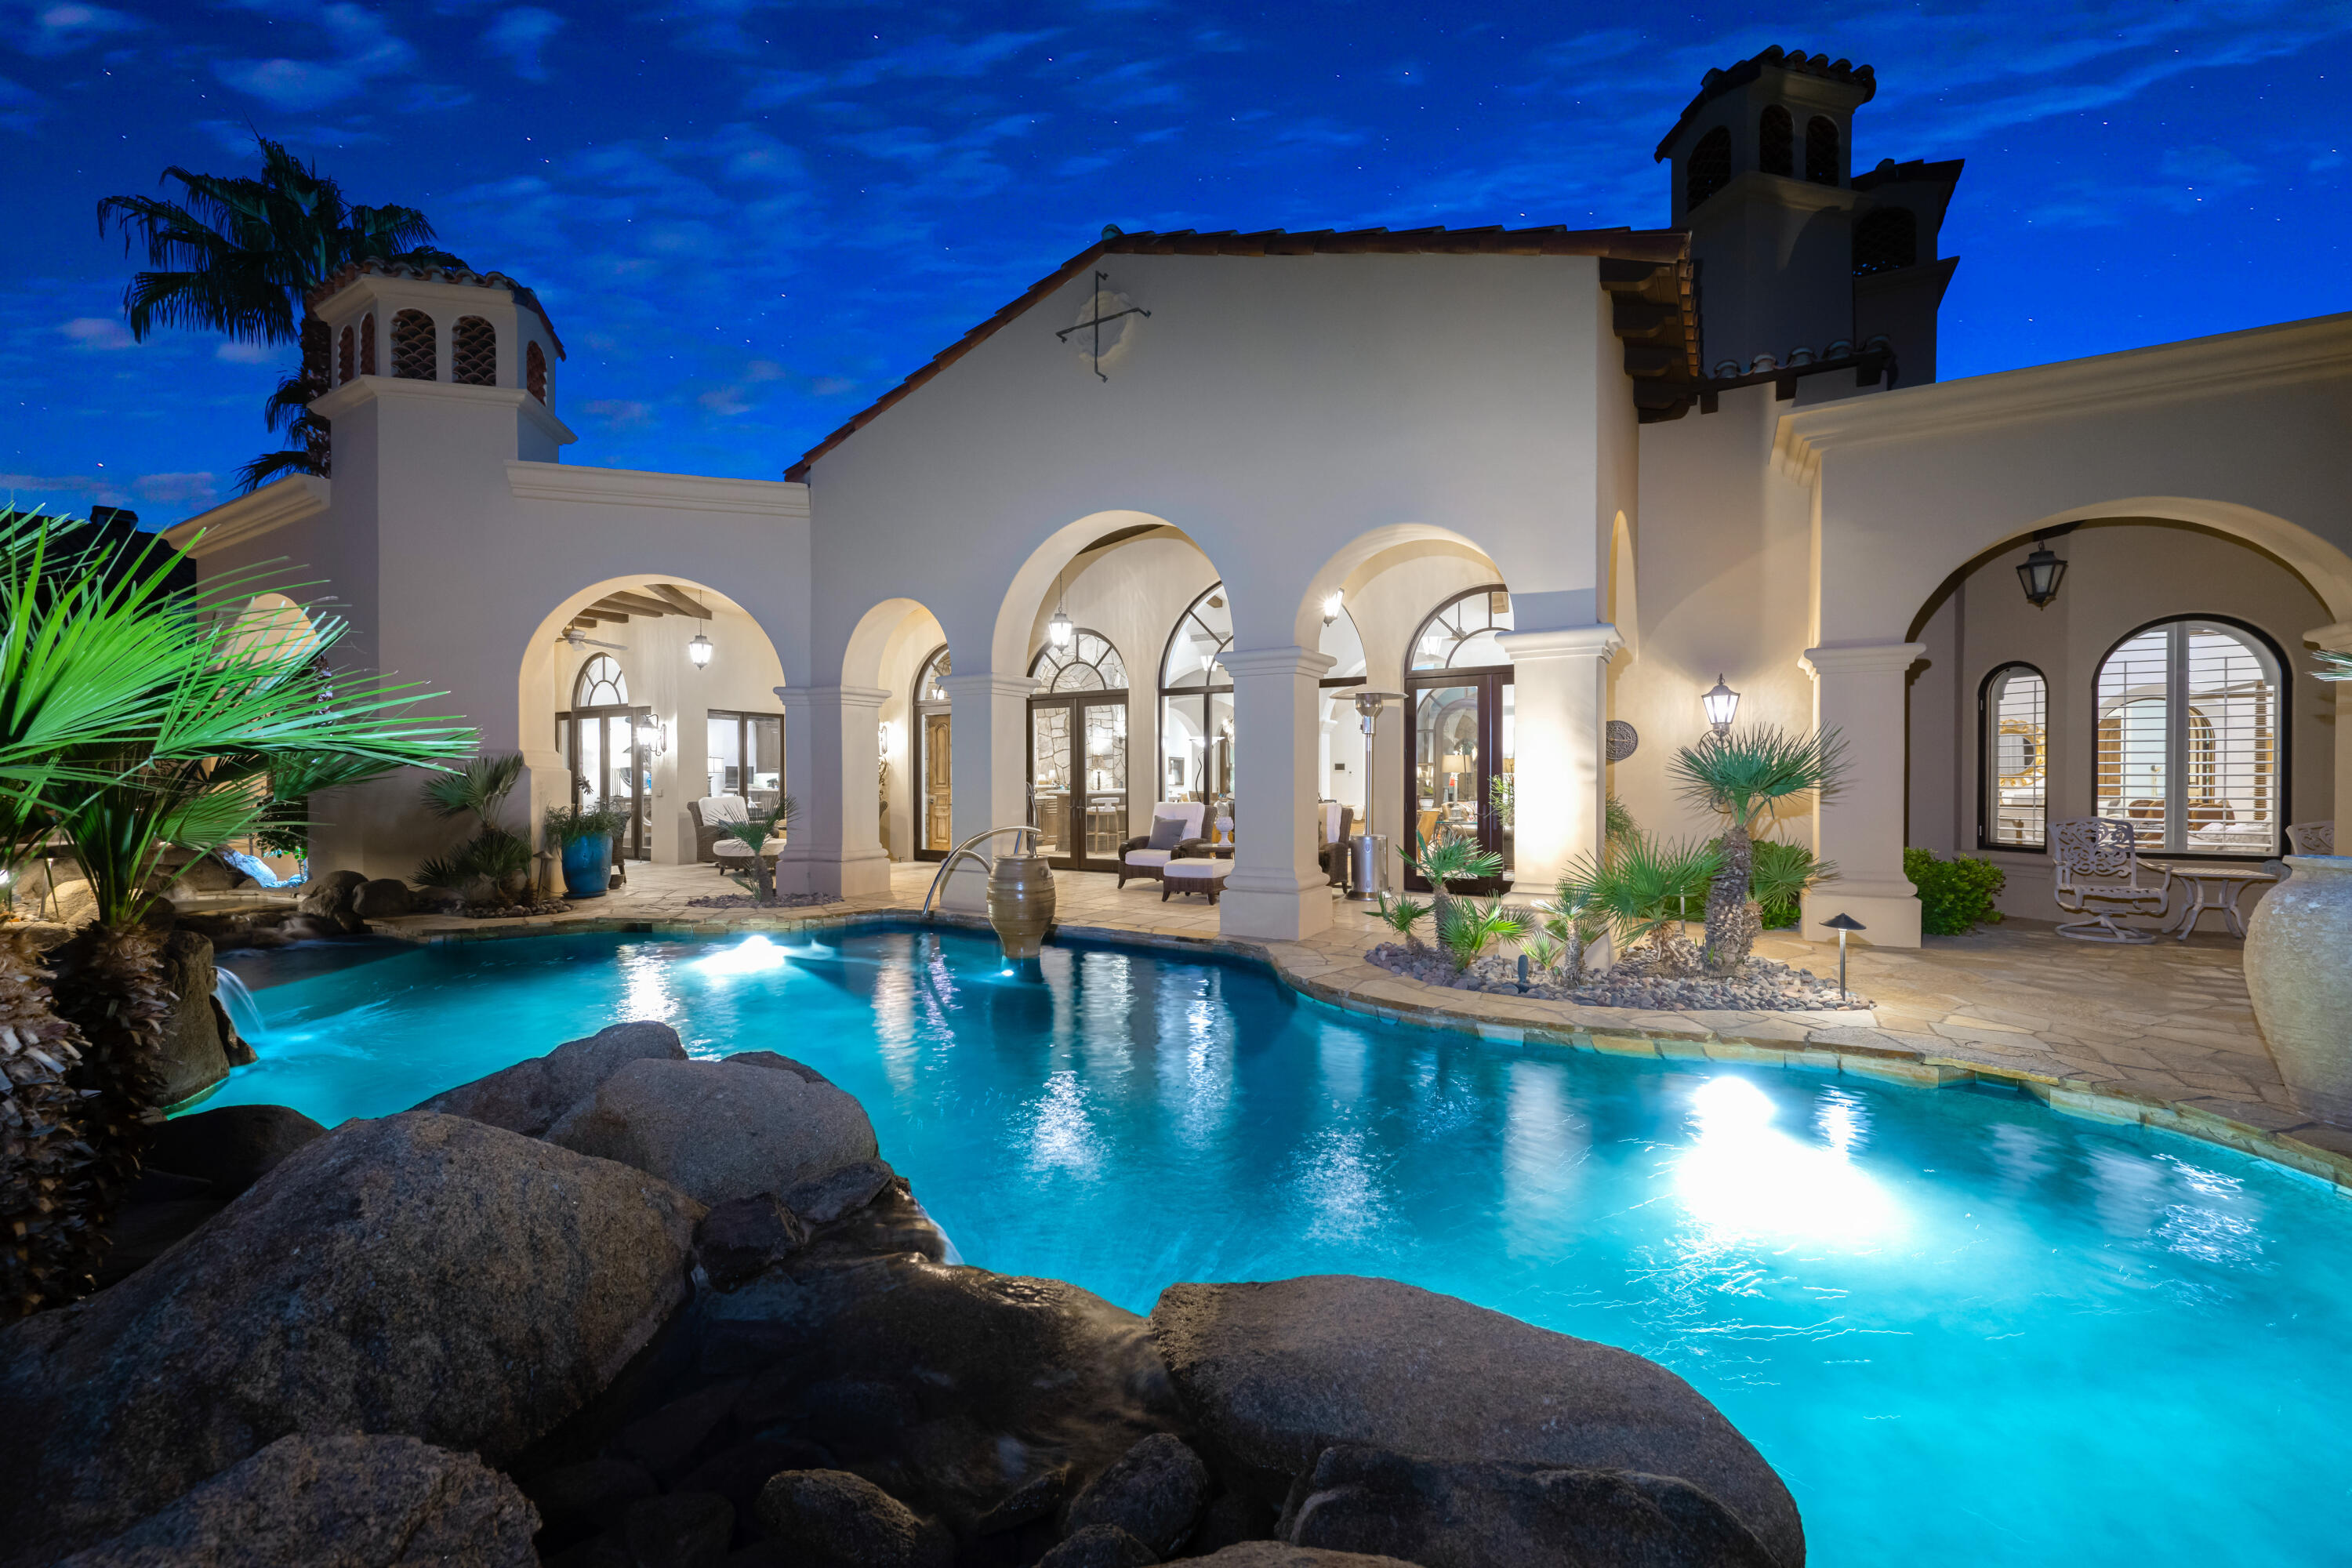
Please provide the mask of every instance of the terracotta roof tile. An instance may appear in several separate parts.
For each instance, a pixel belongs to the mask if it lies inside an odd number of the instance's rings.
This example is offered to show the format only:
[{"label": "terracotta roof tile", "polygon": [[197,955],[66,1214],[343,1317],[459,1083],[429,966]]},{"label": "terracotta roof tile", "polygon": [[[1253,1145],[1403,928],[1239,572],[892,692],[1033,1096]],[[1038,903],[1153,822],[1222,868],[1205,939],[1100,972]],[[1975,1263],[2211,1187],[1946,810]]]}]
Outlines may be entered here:
[{"label": "terracotta roof tile", "polygon": [[1685,232],[1675,230],[1572,230],[1561,225],[1513,230],[1499,226],[1468,229],[1351,230],[1181,231],[1112,235],[1074,257],[1011,301],[814,447],[785,472],[787,480],[805,481],[814,461],[1107,255],[1268,256],[1366,254],[1595,256],[1670,268],[1690,359],[1689,380],[1696,381],[1695,324]]}]

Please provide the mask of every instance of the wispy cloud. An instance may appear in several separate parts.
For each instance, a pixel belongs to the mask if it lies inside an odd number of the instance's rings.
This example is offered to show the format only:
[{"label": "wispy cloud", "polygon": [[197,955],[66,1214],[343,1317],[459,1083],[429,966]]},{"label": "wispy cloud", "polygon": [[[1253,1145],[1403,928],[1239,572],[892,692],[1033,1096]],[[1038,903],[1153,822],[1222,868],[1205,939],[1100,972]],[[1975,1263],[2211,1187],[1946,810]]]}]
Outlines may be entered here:
[{"label": "wispy cloud", "polygon": [[484,47],[509,60],[517,75],[532,82],[548,79],[541,53],[546,42],[566,25],[566,18],[552,12],[534,6],[520,6],[502,13],[483,35]]},{"label": "wispy cloud", "polygon": [[339,0],[316,13],[331,52],[323,58],[284,58],[226,59],[215,62],[214,71],[223,82],[285,111],[299,112],[320,109],[352,97],[379,78],[404,73],[415,64],[415,49],[391,31],[378,16],[345,0]]},{"label": "wispy cloud", "polygon": [[68,54],[113,36],[137,31],[143,26],[139,19],[122,12],[94,5],[34,0],[25,4],[12,4],[0,8],[0,30],[16,47],[37,58],[51,58]]},{"label": "wispy cloud", "polygon": [[65,321],[56,329],[79,349],[97,351],[118,351],[136,347],[136,341],[122,321],[112,318],[82,317]]}]

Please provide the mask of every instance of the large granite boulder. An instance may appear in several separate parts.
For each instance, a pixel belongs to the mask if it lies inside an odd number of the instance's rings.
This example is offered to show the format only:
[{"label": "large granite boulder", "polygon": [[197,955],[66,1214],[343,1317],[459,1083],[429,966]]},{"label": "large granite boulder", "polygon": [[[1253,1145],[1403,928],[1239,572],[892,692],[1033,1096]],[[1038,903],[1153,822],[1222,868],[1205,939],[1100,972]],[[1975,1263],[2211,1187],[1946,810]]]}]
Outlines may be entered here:
[{"label": "large granite boulder", "polygon": [[1205,1557],[1192,1560],[1223,1568],[1419,1568],[1414,1564],[1393,1557],[1313,1548],[1299,1548],[1271,1541],[1253,1541],[1230,1545]]},{"label": "large granite boulder", "polygon": [[155,1129],[144,1162],[149,1167],[210,1182],[212,1197],[230,1199],[250,1188],[260,1177],[328,1131],[320,1124],[289,1107],[252,1104],[225,1107],[174,1118]]},{"label": "large granite boulder", "polygon": [[969,1540],[1021,1532],[1040,1552],[1058,1536],[1057,1518],[1075,1494],[1149,1436],[1181,1426],[1181,1414],[1139,1318],[1061,1281],[1002,1276],[937,1261],[945,1244],[898,1182],[866,1208],[814,1232],[807,1243],[738,1289],[709,1292],[696,1302],[694,1324],[703,1375],[748,1379],[731,1415],[739,1431],[811,1443]]},{"label": "large granite boulder", "polygon": [[378,879],[363,882],[354,892],[352,907],[353,912],[364,921],[404,917],[415,911],[415,895],[407,884],[396,879]]},{"label": "large granite boulder", "polygon": [[1071,1502],[1066,1523],[1074,1533],[1094,1526],[1113,1526],[1144,1543],[1157,1558],[1171,1557],[1191,1534],[1210,1492],[1210,1476],[1200,1458],[1175,1435],[1161,1432],[1144,1438],[1085,1488]]},{"label": "large granite boulder", "polygon": [[759,1494],[758,1516],[771,1541],[782,1548],[787,1560],[809,1568],[947,1568],[954,1558],[953,1544],[947,1532],[862,1477],[837,1469],[787,1470],[773,1477]]},{"label": "large granite boulder", "polygon": [[826,1083],[810,1081],[792,1072],[727,1061],[640,1059],[623,1065],[546,1132],[548,1141],[580,1152],[634,1165],[679,1187],[707,1205],[764,1193],[779,1194],[839,1167],[876,1158],[878,1152],[873,1128],[856,1100]]},{"label": "large granite boulder", "polygon": [[1284,1514],[1280,1534],[1295,1545],[1395,1555],[1429,1568],[1479,1568],[1496,1563],[1521,1568],[1778,1568],[1777,1561],[1727,1508],[1685,1480],[1621,1470],[1572,1469],[1522,1464],[1414,1460],[1383,1450],[1342,1445],[1326,1448]]},{"label": "large granite boulder", "polygon": [[360,872],[345,869],[326,872],[312,878],[305,883],[297,898],[297,908],[301,913],[331,919],[352,913],[358,889],[369,880]]},{"label": "large granite boulder", "polygon": [[279,1438],[110,1541],[66,1558],[59,1568],[538,1568],[531,1539],[539,1522],[531,1507],[509,1479],[468,1455],[449,1452],[406,1436],[297,1435]]},{"label": "large granite boulder", "polygon": [[675,1030],[661,1022],[637,1021],[612,1026],[591,1037],[561,1044],[549,1052],[432,1097],[414,1109],[466,1118],[534,1138],[543,1136],[555,1121],[623,1067],[639,1059],[685,1060],[687,1054]]},{"label": "large granite boulder", "polygon": [[688,1294],[687,1253],[701,1205],[646,1174],[457,1117],[411,1113],[347,1123],[295,1153],[215,1220],[131,1279],[77,1305],[0,1331],[0,1563],[36,1563],[105,1538],[289,1432],[350,1431],[411,1436],[501,1463],[581,1407],[645,1347]]},{"label": "large granite boulder", "polygon": [[1391,1280],[1322,1275],[1261,1284],[1176,1284],[1162,1293],[1150,1316],[1151,1335],[1204,1447],[1235,1479],[1272,1502],[1309,1472],[1324,1448],[1338,1442],[1375,1447],[1423,1459],[1500,1461],[1575,1469],[1620,1469],[1682,1479],[1727,1506],[1784,1568],[1801,1568],[1804,1533],[1792,1499],[1768,1463],[1710,1403],[1669,1370],[1616,1348],[1545,1331],[1499,1313]]},{"label": "large granite boulder", "polygon": [[165,1024],[162,1065],[164,1078],[163,1102],[166,1107],[187,1100],[226,1079],[232,1065],[212,994],[216,983],[213,944],[194,931],[173,930],[163,938],[161,953],[164,980],[175,997]]}]

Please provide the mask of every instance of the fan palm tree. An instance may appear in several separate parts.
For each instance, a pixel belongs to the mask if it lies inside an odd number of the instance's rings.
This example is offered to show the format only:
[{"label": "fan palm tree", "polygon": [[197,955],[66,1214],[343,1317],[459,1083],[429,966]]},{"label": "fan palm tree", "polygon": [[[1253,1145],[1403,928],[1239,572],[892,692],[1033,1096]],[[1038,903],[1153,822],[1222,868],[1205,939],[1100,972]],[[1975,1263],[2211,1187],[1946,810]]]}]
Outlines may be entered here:
[{"label": "fan palm tree", "polygon": [[1753,903],[1754,834],[1763,819],[1786,802],[1808,795],[1827,798],[1839,788],[1844,767],[1844,744],[1835,731],[1801,733],[1766,724],[1709,737],[1680,750],[1669,763],[1669,772],[1688,802],[1725,817],[1718,864],[1711,880],[1706,903],[1706,962],[1719,973],[1734,970],[1748,960],[1760,922]]},{"label": "fan palm tree", "polygon": [[97,920],[57,951],[54,982],[26,942],[0,942],[0,1019],[7,1030],[5,1171],[0,1171],[0,1310],[12,1314],[87,1286],[114,1202],[136,1173],[147,1128],[161,1115],[155,1053],[174,997],[164,982],[160,938],[142,919],[168,884],[157,875],[158,855],[171,842],[205,854],[249,828],[269,806],[272,772],[308,791],[409,765],[440,766],[475,744],[471,730],[405,717],[412,689],[331,674],[318,655],[343,634],[331,619],[298,647],[241,640],[232,610],[271,584],[242,574],[197,595],[168,588],[174,554],[157,541],[58,552],[47,518],[0,521],[0,851],[17,862],[53,830],[63,827],[97,899]]},{"label": "fan palm tree", "polygon": [[1581,943],[1605,931],[1620,952],[1629,952],[1645,943],[1655,944],[1678,927],[1686,900],[1706,889],[1719,865],[1717,846],[1695,840],[1665,840],[1642,829],[1631,828],[1611,839],[1604,858],[1580,857],[1562,873],[1546,927],[1580,957]]},{"label": "fan palm tree", "polygon": [[743,821],[720,824],[721,835],[747,846],[751,852],[749,858],[754,882],[754,902],[758,905],[772,905],[775,900],[772,865],[761,853],[763,846],[781,828],[788,826],[798,812],[797,802],[789,795],[782,795],[775,810]]},{"label": "fan palm tree", "polygon": [[532,853],[527,838],[509,830],[498,820],[506,799],[524,773],[525,759],[520,752],[472,757],[454,770],[428,776],[423,787],[424,803],[436,816],[450,819],[471,815],[479,824],[474,836],[450,854],[427,859],[417,869],[416,879],[422,886],[465,889],[487,879],[493,898],[500,906],[513,903],[511,883],[530,869]]},{"label": "fan palm tree", "polygon": [[130,250],[134,237],[143,244],[150,269],[138,273],[125,289],[124,317],[136,341],[160,327],[222,331],[233,341],[301,345],[300,368],[281,383],[264,406],[268,429],[288,432],[289,448],[258,456],[239,471],[247,490],[288,473],[326,473],[328,426],[308,405],[329,387],[329,349],[325,325],[308,314],[307,295],[350,263],[373,259],[463,268],[460,258],[427,244],[436,235],[425,215],[411,206],[347,205],[338,183],[292,155],[278,142],[256,136],[262,163],[258,176],[204,174],[171,165],[160,179],[179,186],[179,200],[118,195],[100,199],[97,210],[101,234],[111,222]]}]

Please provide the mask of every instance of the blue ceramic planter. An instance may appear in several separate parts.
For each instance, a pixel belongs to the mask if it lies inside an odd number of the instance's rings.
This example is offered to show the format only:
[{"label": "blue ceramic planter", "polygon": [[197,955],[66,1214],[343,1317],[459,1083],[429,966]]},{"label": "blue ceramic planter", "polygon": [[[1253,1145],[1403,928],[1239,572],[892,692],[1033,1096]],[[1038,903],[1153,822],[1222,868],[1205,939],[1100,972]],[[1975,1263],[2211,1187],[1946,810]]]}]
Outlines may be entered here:
[{"label": "blue ceramic planter", "polygon": [[600,835],[571,841],[562,848],[562,864],[567,898],[584,899],[603,896],[609,890],[612,847],[609,836]]}]

